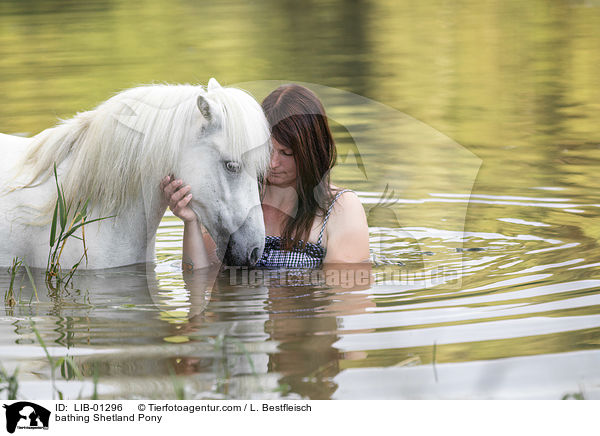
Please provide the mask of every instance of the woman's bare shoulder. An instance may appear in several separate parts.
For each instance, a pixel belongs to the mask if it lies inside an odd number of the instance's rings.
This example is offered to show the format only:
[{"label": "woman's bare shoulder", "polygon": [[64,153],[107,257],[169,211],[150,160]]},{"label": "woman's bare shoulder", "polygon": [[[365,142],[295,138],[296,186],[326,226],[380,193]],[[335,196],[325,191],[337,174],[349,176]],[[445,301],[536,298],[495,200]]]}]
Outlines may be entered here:
[{"label": "woman's bare shoulder", "polygon": [[[333,228],[343,224],[347,225],[353,223],[359,224],[361,225],[366,222],[365,210],[358,196],[354,191],[349,190],[342,193],[337,199],[331,211],[329,221],[338,224],[331,227]],[[342,190],[340,187],[338,192]]]},{"label": "woman's bare shoulder", "polygon": [[360,200],[357,194],[353,191],[349,189],[335,186],[331,186],[334,197],[341,192],[341,193],[337,198],[334,205],[338,205],[343,207],[345,205],[352,205],[361,204]]},{"label": "woman's bare shoulder", "polygon": [[365,210],[357,194],[352,191],[346,191],[339,196],[332,209],[326,229],[327,237],[327,253],[325,262],[362,262],[369,259],[369,233],[367,220]]}]

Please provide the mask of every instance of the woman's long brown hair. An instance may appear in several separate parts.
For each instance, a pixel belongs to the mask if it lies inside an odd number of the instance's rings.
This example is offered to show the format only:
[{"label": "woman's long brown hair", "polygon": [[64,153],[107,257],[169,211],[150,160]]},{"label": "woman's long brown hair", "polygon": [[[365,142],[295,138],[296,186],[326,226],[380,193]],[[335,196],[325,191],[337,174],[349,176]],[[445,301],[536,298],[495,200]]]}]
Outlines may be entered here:
[{"label": "woman's long brown hair", "polygon": [[303,248],[309,236],[316,213],[321,212],[324,216],[334,196],[330,186],[330,172],[336,161],[336,148],[322,103],[312,91],[300,85],[290,84],[280,86],[266,97],[261,105],[272,128],[272,137],[279,143],[292,149],[298,176],[296,184],[298,203],[296,215],[288,218],[283,230],[282,239],[283,248],[287,250],[294,248]]}]

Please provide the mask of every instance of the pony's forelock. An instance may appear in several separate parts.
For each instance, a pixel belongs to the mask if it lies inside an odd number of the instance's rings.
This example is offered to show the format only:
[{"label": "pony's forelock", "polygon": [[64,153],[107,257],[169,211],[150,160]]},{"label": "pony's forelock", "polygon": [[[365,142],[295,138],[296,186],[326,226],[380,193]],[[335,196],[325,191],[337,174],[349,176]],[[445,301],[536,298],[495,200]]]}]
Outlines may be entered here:
[{"label": "pony's forelock", "polygon": [[269,168],[270,150],[270,131],[268,123],[260,106],[251,95],[241,89],[219,87],[208,90],[207,97],[217,103],[224,125],[225,140],[228,145],[227,153],[231,155],[232,159],[243,163],[250,174],[260,177],[264,176]]}]

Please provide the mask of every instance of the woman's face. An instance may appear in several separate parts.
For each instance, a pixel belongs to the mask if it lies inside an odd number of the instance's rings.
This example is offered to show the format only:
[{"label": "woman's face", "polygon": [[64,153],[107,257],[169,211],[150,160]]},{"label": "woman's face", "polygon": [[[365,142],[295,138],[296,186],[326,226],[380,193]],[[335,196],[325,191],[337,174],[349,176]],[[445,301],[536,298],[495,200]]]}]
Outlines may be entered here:
[{"label": "woman's face", "polygon": [[296,162],[292,150],[288,147],[281,144],[272,138],[273,147],[270,162],[270,167],[267,178],[270,184],[280,186],[295,186],[297,175]]}]

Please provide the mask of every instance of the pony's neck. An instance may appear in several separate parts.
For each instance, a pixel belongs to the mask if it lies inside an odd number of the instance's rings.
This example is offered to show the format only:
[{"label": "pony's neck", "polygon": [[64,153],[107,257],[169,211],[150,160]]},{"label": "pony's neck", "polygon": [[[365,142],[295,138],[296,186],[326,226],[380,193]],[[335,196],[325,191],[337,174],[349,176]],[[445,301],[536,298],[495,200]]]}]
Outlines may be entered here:
[{"label": "pony's neck", "polygon": [[151,184],[144,184],[142,180],[142,198],[144,202],[144,212],[147,224],[147,234],[153,238],[155,237],[159,224],[163,217],[167,207],[167,203],[163,200],[159,185],[160,178],[156,177],[150,177]]},{"label": "pony's neck", "polygon": [[[140,195],[132,202],[130,206],[121,211],[106,227],[102,224],[96,241],[101,252],[114,252],[123,257],[117,259],[102,259],[103,253],[99,253],[100,259],[111,267],[113,260],[116,265],[150,262],[154,260],[155,239],[158,228],[167,206],[162,202],[158,183],[154,187],[152,183],[142,183]],[[111,245],[122,247],[116,251]]]},{"label": "pony's neck", "polygon": [[[167,204],[163,200],[159,185],[161,179],[155,175],[152,175],[142,178],[140,186],[140,192],[137,200],[133,202],[127,215],[132,216],[136,216],[143,215],[144,223],[138,223],[140,227],[145,227],[147,237],[153,239],[164,214],[166,210]],[[132,225],[135,226],[135,221]]]}]

